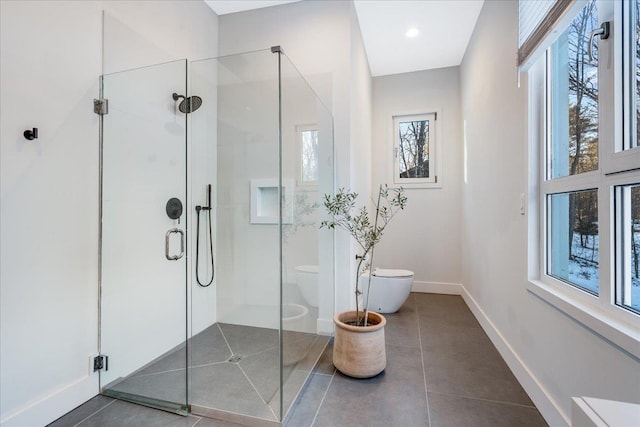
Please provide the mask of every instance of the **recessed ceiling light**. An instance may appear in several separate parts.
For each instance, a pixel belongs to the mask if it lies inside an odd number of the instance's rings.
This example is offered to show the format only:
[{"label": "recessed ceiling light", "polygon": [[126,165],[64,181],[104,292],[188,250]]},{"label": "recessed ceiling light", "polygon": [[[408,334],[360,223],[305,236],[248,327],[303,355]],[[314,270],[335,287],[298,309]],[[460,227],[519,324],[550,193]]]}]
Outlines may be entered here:
[{"label": "recessed ceiling light", "polygon": [[406,37],[412,38],[417,36],[419,34],[419,30],[416,28],[411,28],[405,33]]}]

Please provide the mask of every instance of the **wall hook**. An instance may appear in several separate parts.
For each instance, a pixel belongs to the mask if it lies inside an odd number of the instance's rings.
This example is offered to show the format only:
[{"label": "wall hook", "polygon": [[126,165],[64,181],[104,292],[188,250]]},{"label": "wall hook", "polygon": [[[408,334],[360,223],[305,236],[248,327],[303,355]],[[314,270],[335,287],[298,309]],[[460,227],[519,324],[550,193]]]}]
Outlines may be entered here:
[{"label": "wall hook", "polygon": [[32,130],[25,130],[23,134],[26,139],[29,140],[37,139],[38,137],[38,128],[33,127]]}]

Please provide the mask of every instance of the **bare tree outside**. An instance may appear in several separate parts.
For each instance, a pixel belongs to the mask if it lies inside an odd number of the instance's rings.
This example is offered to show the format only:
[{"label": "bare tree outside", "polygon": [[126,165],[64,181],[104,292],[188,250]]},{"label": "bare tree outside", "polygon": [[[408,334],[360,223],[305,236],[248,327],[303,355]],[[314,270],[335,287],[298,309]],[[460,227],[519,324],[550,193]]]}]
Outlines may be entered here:
[{"label": "bare tree outside", "polygon": [[[552,48],[555,52],[553,69],[554,89],[558,91],[554,98],[552,114],[558,126],[552,144],[558,155],[553,157],[552,170],[551,174],[553,178],[576,175],[592,171],[598,170],[599,119],[598,114],[598,49],[594,42],[594,60],[589,59],[588,46],[590,33],[598,26],[596,1],[592,0],[587,3]],[[558,265],[557,275],[564,280],[597,294],[599,290],[599,269],[598,207],[596,190],[585,190],[556,195],[554,199],[558,210],[564,203],[569,208],[564,221],[568,221],[565,237],[559,235],[557,244],[567,245],[568,260]],[[566,270],[559,267],[567,262],[568,266]]]},{"label": "bare tree outside", "polygon": [[[554,43],[550,51],[551,123],[551,138],[547,153],[548,176],[551,181],[600,170],[599,147],[600,143],[598,58],[600,38],[595,36],[592,46],[593,60],[588,54],[590,34],[600,27],[596,0],[589,0],[566,30]],[[593,184],[593,189],[573,185],[570,190],[549,194],[547,207],[549,215],[549,274],[559,279],[597,295],[600,289],[598,198],[611,189]],[[615,215],[616,233],[611,243],[616,252],[617,302],[640,312],[640,182],[618,184],[615,188],[617,208]],[[640,0],[633,0],[625,4],[631,12],[629,28],[636,31],[623,41],[630,44],[623,50],[630,60],[624,64],[630,68],[625,73],[626,82],[625,107],[629,107],[631,123],[624,127],[632,133],[625,137],[623,150],[634,149],[639,146],[640,126]],[[602,145],[608,150],[612,144],[608,141]]]},{"label": "bare tree outside", "polygon": [[422,120],[418,121],[399,122],[399,140],[398,154],[400,178],[429,178],[429,120]]},{"label": "bare tree outside", "polygon": [[[570,137],[569,152],[569,174],[573,175],[598,169],[598,64],[596,58],[593,62],[588,58],[587,47],[590,33],[598,26],[596,2],[592,0],[585,7],[571,24],[568,30],[569,68],[569,131]],[[570,195],[569,212],[569,234],[570,253],[572,258],[578,258],[574,247],[576,243],[574,233],[578,233],[581,246],[585,240],[584,236],[597,236],[597,201],[591,192],[581,192]],[[593,253],[596,249],[594,243],[589,261],[594,258]],[[598,57],[597,47],[594,47],[594,58]]]}]

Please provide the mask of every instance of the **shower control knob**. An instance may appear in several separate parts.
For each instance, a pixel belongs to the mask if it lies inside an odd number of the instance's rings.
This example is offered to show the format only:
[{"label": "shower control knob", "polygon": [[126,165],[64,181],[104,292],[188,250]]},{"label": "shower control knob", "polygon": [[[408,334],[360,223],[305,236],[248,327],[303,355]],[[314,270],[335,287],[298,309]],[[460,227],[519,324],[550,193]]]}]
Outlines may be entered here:
[{"label": "shower control knob", "polygon": [[38,128],[35,128],[35,127],[30,130],[26,130],[23,132],[23,136],[28,140],[38,139]]},{"label": "shower control knob", "polygon": [[182,214],[183,210],[183,206],[181,202],[178,198],[172,198],[167,201],[166,208],[166,212],[169,218],[174,219],[179,219]]}]

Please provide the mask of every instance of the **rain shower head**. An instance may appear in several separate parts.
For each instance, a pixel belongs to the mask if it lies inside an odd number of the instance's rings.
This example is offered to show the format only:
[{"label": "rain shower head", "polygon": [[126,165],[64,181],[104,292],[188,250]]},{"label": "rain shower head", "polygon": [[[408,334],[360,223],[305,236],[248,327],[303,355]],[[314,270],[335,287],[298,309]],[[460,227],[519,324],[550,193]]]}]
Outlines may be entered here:
[{"label": "rain shower head", "polygon": [[186,98],[185,96],[177,94],[178,93],[173,93],[172,96],[173,100],[178,101],[181,97],[182,100],[177,108],[183,113],[190,113],[196,111],[202,104],[202,98],[198,96],[193,96]]}]

